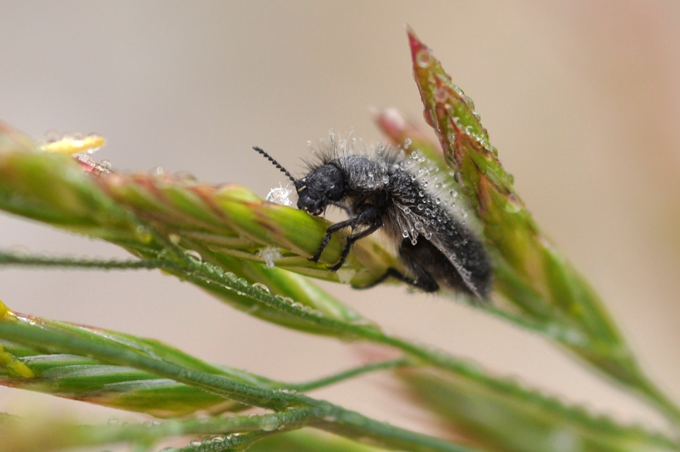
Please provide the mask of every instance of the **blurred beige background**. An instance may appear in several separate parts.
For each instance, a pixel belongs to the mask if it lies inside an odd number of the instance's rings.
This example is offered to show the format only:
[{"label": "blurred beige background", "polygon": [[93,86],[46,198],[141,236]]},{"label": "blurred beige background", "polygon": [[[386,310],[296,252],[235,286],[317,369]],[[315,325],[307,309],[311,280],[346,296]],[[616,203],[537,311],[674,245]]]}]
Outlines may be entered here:
[{"label": "blurred beige background", "polygon": [[[680,270],[680,6],[676,1],[437,2],[347,1],[324,2],[304,1],[163,2],[4,1],[0,1],[0,119],[38,138],[48,130],[98,132],[108,137],[108,145],[96,155],[120,170],[149,169],[160,166],[169,171],[189,171],[205,181],[246,183],[263,196],[284,177],[249,149],[258,144],[293,170],[301,170],[300,158],[308,155],[307,140],[316,141],[331,129],[373,141],[380,139],[367,111],[370,106],[396,106],[419,120],[422,108],[411,74],[404,24],[410,24],[475,103],[506,167],[514,174],[517,188],[541,225],[599,290],[651,376],[680,402],[679,316]],[[358,355],[348,345],[292,332],[254,320],[223,305],[190,286],[157,273],[0,270],[0,299],[17,311],[158,338],[201,357],[281,379],[299,381],[358,363]],[[422,340],[462,356],[472,357],[497,372],[518,376],[550,392],[627,420],[662,425],[649,409],[597,379],[541,339],[452,302],[425,295],[407,296],[403,288],[382,288],[364,293],[328,284],[329,289],[394,332]],[[0,248],[24,245],[31,251],[75,256],[126,257],[115,247],[0,214]],[[394,400],[382,377],[372,376],[314,394],[403,426],[417,426],[423,415]],[[83,412],[86,405],[0,388],[0,410],[19,414],[47,407]],[[105,419],[122,412],[92,408]]]}]

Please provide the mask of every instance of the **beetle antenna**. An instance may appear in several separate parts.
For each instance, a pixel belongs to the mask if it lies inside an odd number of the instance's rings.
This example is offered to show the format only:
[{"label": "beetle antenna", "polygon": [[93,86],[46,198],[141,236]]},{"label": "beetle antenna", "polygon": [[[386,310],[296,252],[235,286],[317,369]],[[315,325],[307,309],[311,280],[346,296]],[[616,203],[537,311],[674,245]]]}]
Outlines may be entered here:
[{"label": "beetle antenna", "polygon": [[288,171],[266,152],[260,148],[254,145],[253,149],[269,160],[272,164],[286,175],[295,185],[297,187],[299,183]]}]

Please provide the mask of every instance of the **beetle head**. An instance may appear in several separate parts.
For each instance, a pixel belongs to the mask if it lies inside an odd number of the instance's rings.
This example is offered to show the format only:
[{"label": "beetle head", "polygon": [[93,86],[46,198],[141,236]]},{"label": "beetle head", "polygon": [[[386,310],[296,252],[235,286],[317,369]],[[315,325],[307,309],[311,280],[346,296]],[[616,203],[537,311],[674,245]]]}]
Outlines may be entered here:
[{"label": "beetle head", "polygon": [[326,164],[313,169],[307,176],[295,182],[299,198],[297,204],[298,208],[307,212],[313,215],[321,215],[329,203],[341,201],[345,194],[345,182],[343,172],[336,166],[332,164]]}]

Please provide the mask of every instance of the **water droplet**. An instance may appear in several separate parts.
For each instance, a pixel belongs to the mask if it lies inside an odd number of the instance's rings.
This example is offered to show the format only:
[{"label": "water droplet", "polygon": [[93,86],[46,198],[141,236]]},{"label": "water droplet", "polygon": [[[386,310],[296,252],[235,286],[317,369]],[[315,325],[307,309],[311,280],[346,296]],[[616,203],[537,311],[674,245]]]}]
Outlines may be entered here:
[{"label": "water droplet", "polygon": [[511,213],[516,213],[522,210],[523,206],[521,200],[516,194],[512,193],[507,196],[507,202],[505,206],[505,211]]},{"label": "water droplet", "polygon": [[202,262],[202,258],[201,255],[198,251],[192,250],[186,250],[185,253],[188,257],[197,262]]},{"label": "water droplet", "polygon": [[189,444],[190,446],[195,447],[201,446],[201,441],[197,440],[192,440]]},{"label": "water droplet", "polygon": [[434,94],[434,100],[441,103],[445,102],[448,98],[449,94],[448,95],[448,91],[445,87],[441,86],[436,89],[436,90]]},{"label": "water droplet", "polygon": [[337,273],[339,281],[343,283],[350,283],[356,274],[356,270],[343,268],[341,268],[335,273]]},{"label": "water droplet", "polygon": [[174,176],[181,181],[193,181],[197,180],[197,177],[191,173],[190,173],[186,171],[181,171],[174,173]]},{"label": "water droplet", "polygon": [[416,61],[417,65],[423,68],[427,68],[428,67],[432,64],[432,60],[433,60],[432,56],[428,50],[420,50],[416,55]]},{"label": "water droplet", "polygon": [[412,140],[409,138],[407,138],[404,142],[403,147],[404,149],[408,149],[412,143]]},{"label": "water droplet", "polygon": [[404,229],[402,232],[402,236],[403,238],[407,238],[409,237],[409,233],[408,230]]},{"label": "water droplet", "polygon": [[259,250],[257,254],[259,257],[265,261],[265,268],[274,268],[276,259],[277,260],[282,257],[280,249],[274,247],[268,246]]},{"label": "water droplet", "polygon": [[252,284],[252,287],[267,293],[269,294],[270,292],[270,290],[265,284],[257,282]]},{"label": "water droplet", "polygon": [[293,191],[289,189],[281,186],[271,189],[266,197],[266,201],[275,203],[280,205],[287,206],[292,206],[293,204],[289,197],[292,192]]},{"label": "water droplet", "polygon": [[271,431],[275,430],[279,427],[280,423],[280,421],[274,417],[273,416],[271,417],[266,417],[262,419],[261,428],[264,431]]},{"label": "water droplet", "polygon": [[469,109],[475,110],[475,104],[473,100],[473,99],[461,92],[464,102],[471,108]]},{"label": "water droplet", "polygon": [[425,208],[424,204],[419,204],[418,203],[417,208],[419,211],[423,211]]},{"label": "water droplet", "polygon": [[139,240],[144,243],[147,243],[151,241],[153,237],[151,233],[143,226],[142,227],[141,225],[136,228],[135,232]]},{"label": "water droplet", "polygon": [[409,214],[411,213],[411,209],[409,207],[405,207],[404,206],[403,211],[405,214]]}]

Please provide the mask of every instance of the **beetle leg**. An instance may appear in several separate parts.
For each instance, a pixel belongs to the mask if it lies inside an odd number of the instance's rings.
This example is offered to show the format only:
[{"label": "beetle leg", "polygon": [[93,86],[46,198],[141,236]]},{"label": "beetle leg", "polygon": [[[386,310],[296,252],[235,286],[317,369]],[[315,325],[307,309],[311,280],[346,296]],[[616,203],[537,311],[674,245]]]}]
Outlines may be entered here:
[{"label": "beetle leg", "polygon": [[378,216],[374,206],[367,206],[366,210],[365,210],[355,218],[357,219],[354,225],[370,224],[368,228],[358,233],[350,235],[347,238],[346,244],[340,259],[336,264],[328,268],[333,271],[337,271],[345,262],[350,251],[352,244],[358,240],[371,234],[383,226],[382,219]]}]

